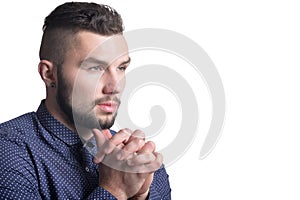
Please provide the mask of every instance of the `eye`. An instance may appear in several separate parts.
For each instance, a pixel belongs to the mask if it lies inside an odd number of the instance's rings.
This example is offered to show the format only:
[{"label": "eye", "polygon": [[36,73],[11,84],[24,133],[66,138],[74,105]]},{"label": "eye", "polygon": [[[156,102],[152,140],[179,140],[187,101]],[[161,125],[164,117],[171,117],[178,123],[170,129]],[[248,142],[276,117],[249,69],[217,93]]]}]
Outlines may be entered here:
[{"label": "eye", "polygon": [[95,66],[91,67],[88,68],[89,71],[104,71],[105,69],[105,67],[100,65],[99,66]]},{"label": "eye", "polygon": [[120,65],[117,69],[121,71],[125,71],[127,67],[127,65]]}]

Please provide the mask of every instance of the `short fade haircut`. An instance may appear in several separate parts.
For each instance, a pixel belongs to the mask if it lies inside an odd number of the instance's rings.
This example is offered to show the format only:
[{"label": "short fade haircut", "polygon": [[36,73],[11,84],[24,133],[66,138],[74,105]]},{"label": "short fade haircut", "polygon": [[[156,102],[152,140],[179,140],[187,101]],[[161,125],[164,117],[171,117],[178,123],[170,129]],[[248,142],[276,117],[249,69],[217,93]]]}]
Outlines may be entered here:
[{"label": "short fade haircut", "polygon": [[76,34],[80,31],[88,31],[106,36],[110,36],[116,34],[122,34],[124,30],[122,19],[116,10],[106,5],[82,2],[68,2],[56,7],[45,19],[43,27],[43,35],[39,55],[41,60],[48,60],[58,66],[63,64],[66,51],[75,41]]}]

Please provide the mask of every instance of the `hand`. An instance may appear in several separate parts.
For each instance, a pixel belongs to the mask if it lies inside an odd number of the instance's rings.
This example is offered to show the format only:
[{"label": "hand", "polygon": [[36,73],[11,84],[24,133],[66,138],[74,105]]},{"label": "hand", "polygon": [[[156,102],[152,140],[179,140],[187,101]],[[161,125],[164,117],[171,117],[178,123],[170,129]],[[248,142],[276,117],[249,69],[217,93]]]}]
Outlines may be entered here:
[{"label": "hand", "polygon": [[148,194],[149,188],[153,179],[153,173],[162,165],[162,156],[158,153],[155,152],[155,146],[153,142],[149,142],[145,143],[145,135],[140,131],[132,131],[128,129],[124,129],[112,136],[106,131],[93,130],[97,142],[98,152],[94,159],[94,162],[98,163],[102,161],[99,166],[100,187],[101,186],[110,192],[119,199],[126,199],[133,197],[136,199],[145,199]]},{"label": "hand", "polygon": [[[150,186],[152,182],[154,174],[154,172],[150,173],[149,172],[149,176],[146,179],[143,185],[140,189],[135,195],[133,198],[130,199],[134,200],[133,199],[137,200],[142,199],[146,199],[148,195]],[[147,142],[142,148],[142,149],[137,152],[140,155],[142,155],[142,153],[150,153],[155,151],[155,144],[152,142]],[[133,164],[137,164],[138,163],[134,163],[134,159],[130,162],[133,162]],[[162,157],[161,158],[162,160]]]}]

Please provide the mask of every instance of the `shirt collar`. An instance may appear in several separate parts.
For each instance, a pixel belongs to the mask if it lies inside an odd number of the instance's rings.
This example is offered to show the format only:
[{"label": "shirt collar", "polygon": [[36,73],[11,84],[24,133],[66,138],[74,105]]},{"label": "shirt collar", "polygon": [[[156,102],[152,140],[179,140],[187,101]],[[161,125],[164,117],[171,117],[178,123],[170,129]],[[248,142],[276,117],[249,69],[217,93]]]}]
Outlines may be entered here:
[{"label": "shirt collar", "polygon": [[43,99],[42,101],[36,113],[37,113],[37,116],[40,122],[43,126],[46,129],[52,134],[61,140],[65,143],[69,145],[73,145],[77,144],[81,141],[77,133],[75,133],[69,129],[54,117],[47,109],[45,105],[45,101]]}]

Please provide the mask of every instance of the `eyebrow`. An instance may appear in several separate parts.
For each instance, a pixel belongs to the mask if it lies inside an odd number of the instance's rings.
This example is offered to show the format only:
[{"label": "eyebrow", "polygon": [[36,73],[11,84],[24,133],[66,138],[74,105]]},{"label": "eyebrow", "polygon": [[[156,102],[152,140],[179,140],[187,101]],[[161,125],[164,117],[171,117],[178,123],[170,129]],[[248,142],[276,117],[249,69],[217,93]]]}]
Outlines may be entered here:
[{"label": "eyebrow", "polygon": [[129,64],[131,62],[131,58],[129,57],[127,61],[123,61],[120,65]]},{"label": "eyebrow", "polygon": [[[91,63],[101,64],[105,65],[109,65],[106,61],[100,60],[96,58],[92,57],[88,57],[88,58],[82,61],[81,64],[86,62]],[[131,62],[131,58],[129,56],[128,60],[124,61],[119,65],[122,65],[127,64]]]}]

